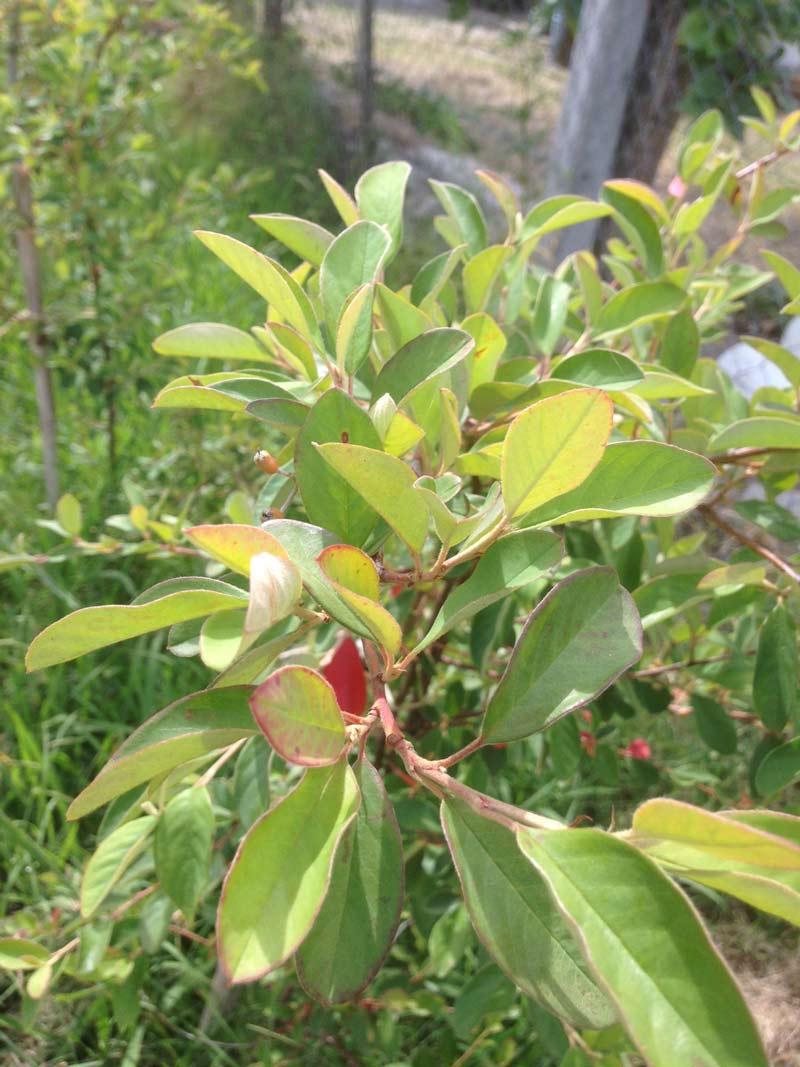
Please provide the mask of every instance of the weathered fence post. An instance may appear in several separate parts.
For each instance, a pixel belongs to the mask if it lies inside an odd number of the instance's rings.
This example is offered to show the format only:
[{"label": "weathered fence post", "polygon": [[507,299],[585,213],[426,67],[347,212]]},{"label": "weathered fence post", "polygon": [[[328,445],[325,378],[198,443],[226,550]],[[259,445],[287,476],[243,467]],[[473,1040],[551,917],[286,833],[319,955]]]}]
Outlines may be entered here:
[{"label": "weathered fence post", "polygon": [[[34,382],[42,449],[44,481],[48,506],[54,511],[59,498],[56,413],[51,371],[47,360],[49,343],[43,325],[44,310],[30,173],[23,160],[16,160],[11,167],[13,197],[17,218],[16,241],[20,270],[25,296],[27,316],[30,322],[29,341],[34,360]],[[8,64],[8,82],[11,87],[18,81],[18,64],[21,45],[20,18],[20,5],[16,3],[11,12]]]},{"label": "weathered fence post", "polygon": [[[611,173],[638,55],[649,13],[651,0],[584,0],[559,125],[556,132],[551,173],[551,189],[563,193],[569,192],[592,197],[596,196],[602,183]],[[597,222],[588,222],[565,230],[558,248],[559,259],[575,250],[592,246],[597,230]]]}]

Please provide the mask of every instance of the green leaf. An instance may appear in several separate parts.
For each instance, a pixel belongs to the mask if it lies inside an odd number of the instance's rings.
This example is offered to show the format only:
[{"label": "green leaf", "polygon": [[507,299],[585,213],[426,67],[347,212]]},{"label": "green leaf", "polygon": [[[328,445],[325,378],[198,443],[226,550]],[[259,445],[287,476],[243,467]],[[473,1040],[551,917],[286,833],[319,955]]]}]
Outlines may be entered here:
[{"label": "green leaf", "polygon": [[793,300],[800,296],[800,270],[784,257],[772,250],[765,250],[761,252],[777,276],[790,299]]},{"label": "green leaf", "polygon": [[216,677],[209,688],[222,688],[248,684],[256,681],[279,655],[295,645],[297,637],[295,628],[275,638],[259,644],[245,652],[239,651],[235,660]]},{"label": "green leaf", "polygon": [[259,735],[248,740],[237,757],[232,784],[232,791],[235,809],[242,827],[246,830],[269,808],[270,796],[270,765],[272,751],[265,738]]},{"label": "green leaf", "polygon": [[317,558],[324,548],[339,543],[340,538],[317,526],[292,520],[269,520],[262,527],[281,543],[300,572],[304,585],[310,594],[328,614],[354,633],[371,640],[372,636],[369,630],[326,579],[317,562]]},{"label": "green leaf", "polygon": [[676,1051],[681,1063],[698,1067],[766,1067],[767,1062],[758,1034],[741,994],[688,901],[658,868],[631,846],[598,830],[571,830],[536,833],[521,827],[518,834],[519,845],[548,883],[560,907],[580,938],[586,957],[615,1002],[628,1031],[650,1067],[676,1067]]},{"label": "green leaf", "polygon": [[256,555],[267,553],[283,559],[287,556],[285,549],[275,539],[258,527],[249,525],[228,524],[194,526],[185,531],[187,535],[196,545],[213,558],[224,564],[228,569],[242,575],[249,576],[252,560]]},{"label": "green leaf", "polygon": [[[308,341],[296,330],[284,323],[272,321],[267,324],[269,332],[267,336],[271,335],[278,350],[289,364],[310,382],[315,382],[319,375],[314,352]],[[258,328],[254,328],[254,332],[258,332]]]},{"label": "green leaf", "polygon": [[50,954],[44,946],[25,938],[2,938],[0,942],[0,968],[8,970],[30,970],[38,968],[45,964],[49,958]]},{"label": "green leaf", "polygon": [[569,194],[565,194],[546,199],[532,208],[522,223],[521,236],[525,242],[569,226],[607,216],[611,214],[611,207],[583,197]]},{"label": "green leaf", "polygon": [[416,336],[401,348],[381,369],[373,386],[372,395],[373,402],[386,393],[399,405],[405,401],[421,386],[440,374],[444,374],[467,356],[475,346],[472,337],[463,330],[447,328],[436,328]]},{"label": "green leaf", "polygon": [[646,365],[644,371],[644,380],[629,389],[635,395],[648,400],[684,399],[689,397],[708,396],[714,396],[713,391],[672,373],[651,365]]},{"label": "green leaf", "polygon": [[677,286],[667,282],[646,282],[631,286],[614,295],[602,309],[595,325],[595,334],[605,336],[610,336],[626,332],[634,327],[670,315],[679,310],[687,298],[686,292]]},{"label": "green leaf", "polygon": [[427,537],[429,516],[425,499],[414,486],[417,474],[399,459],[374,449],[351,444],[324,444],[317,447],[319,453],[363,498],[369,506],[379,513],[415,554],[419,554]]},{"label": "green leaf", "polygon": [[195,230],[195,235],[236,274],[249,285],[294,328],[302,335],[320,341],[319,332],[314,314],[307,296],[289,272],[278,263],[237,240],[221,234]]},{"label": "green leaf", "polygon": [[642,382],[644,378],[642,371],[633,360],[619,352],[602,348],[591,348],[553,363],[553,375],[558,379],[577,383],[581,385],[608,390],[623,390],[628,389]]},{"label": "green leaf", "polygon": [[82,511],[80,503],[74,495],[69,493],[61,496],[57,503],[56,510],[56,519],[68,536],[72,537],[79,537],[82,527]]},{"label": "green leaf", "polygon": [[333,470],[317,451],[315,444],[344,441],[376,450],[381,448],[380,438],[368,414],[342,390],[332,389],[324,393],[311,410],[298,436],[295,449],[295,474],[307,515],[312,522],[332,531],[341,541],[359,546],[369,537],[378,519],[377,513],[348,481]]},{"label": "green leaf", "polygon": [[755,778],[755,783],[758,793],[764,797],[776,793],[800,779],[800,737],[796,737],[791,740],[771,750],[757,767]]},{"label": "green leaf", "polygon": [[525,514],[581,484],[601,460],[611,429],[614,406],[605,394],[596,390],[578,389],[539,401],[518,416],[508,430],[502,456],[502,484],[506,513],[510,519]]},{"label": "green leaf", "polygon": [[144,604],[99,606],[80,609],[51,624],[34,639],[27,652],[26,665],[28,671],[33,671],[75,659],[85,654],[133,637],[140,636],[185,621],[202,617],[241,606],[243,593],[219,582],[219,591],[192,589],[168,594]]},{"label": "green leaf", "polygon": [[250,363],[272,362],[270,356],[251,334],[228,325],[215,323],[193,323],[178,327],[160,335],[153,343],[153,348],[159,355],[203,359],[207,358],[233,360],[244,360]]},{"label": "green leaf", "polygon": [[475,256],[485,248],[488,239],[486,223],[479,205],[474,196],[462,188],[452,183],[438,181],[429,179],[430,185],[460,236],[459,245],[462,241],[467,244],[470,257]]},{"label": "green leaf", "polygon": [[414,650],[415,655],[434,642],[442,635],[513,591],[538,579],[558,563],[562,553],[561,543],[555,535],[541,531],[521,531],[504,537],[492,544],[482,556],[470,577],[452,591],[445,601],[427,633]]},{"label": "green leaf", "polygon": [[655,576],[642,584],[635,590],[634,599],[641,618],[643,628],[646,630],[685,611],[694,604],[712,597],[711,591],[698,589],[698,573],[682,574],[667,573]]},{"label": "green leaf", "polygon": [[761,338],[748,335],[743,335],[740,340],[754,348],[780,369],[795,389],[800,388],[800,358],[792,351],[774,342]]},{"label": "green leaf", "polygon": [[710,748],[724,755],[730,755],[736,751],[738,741],[736,728],[734,723],[722,706],[715,701],[698,693],[694,693],[691,698],[694,722],[701,739]]},{"label": "green leaf", "polygon": [[800,449],[800,418],[791,419],[780,417],[758,416],[731,423],[711,438],[708,445],[709,451],[720,452],[741,448]]},{"label": "green leaf", "polygon": [[373,333],[373,302],[374,288],[372,284],[368,283],[355,290],[344,307],[337,326],[335,343],[337,365],[341,371],[348,375],[355,375],[369,354]]},{"label": "green leaf", "polygon": [[430,317],[416,307],[400,294],[394,292],[381,283],[376,284],[377,304],[380,310],[381,321],[393,348],[401,347],[420,334],[433,328],[433,322]]},{"label": "green leaf", "polygon": [[636,180],[620,179],[604,182],[604,189],[613,191],[635,201],[652,210],[660,221],[667,224],[671,222],[669,213],[662,199],[650,186]]},{"label": "green leaf", "polygon": [[249,402],[244,409],[248,414],[258,419],[262,422],[292,437],[306,420],[309,410],[306,405],[298,401],[280,398],[267,398]]},{"label": "green leaf", "polygon": [[315,267],[320,266],[328,247],[334,239],[329,231],[315,223],[285,214],[252,214],[250,218],[302,259]]},{"label": "green leaf", "polygon": [[470,375],[470,394],[481,384],[493,381],[497,366],[507,344],[504,333],[496,321],[485,313],[480,312],[464,319],[461,324],[461,328],[470,334],[475,342],[475,346],[468,360]]},{"label": "green leaf", "polygon": [[491,295],[493,287],[504,264],[512,254],[513,249],[506,245],[494,245],[482,250],[465,264],[462,275],[462,281],[466,308],[469,313],[476,313],[484,308]]},{"label": "green leaf", "polygon": [[403,161],[390,161],[373,167],[362,174],[355,186],[355,197],[360,218],[384,225],[392,238],[388,259],[394,258],[402,242],[403,234],[403,210],[406,187],[411,170],[410,164]]},{"label": "green leaf", "polygon": [[638,661],[642,651],[642,630],[633,600],[610,568],[598,567],[577,572],[556,585],[531,614],[515,646],[505,672],[487,707],[483,721],[482,736],[486,742],[506,742],[520,739],[545,728],[566,714],[586,704],[604,690],[625,670]]},{"label": "green leaf", "polygon": [[388,254],[391,240],[387,229],[369,221],[359,221],[339,234],[328,249],[320,269],[320,289],[326,321],[330,330],[334,333],[347,299],[362,285],[376,281]]},{"label": "green leaf", "polygon": [[160,817],[155,835],[155,857],[157,878],[162,888],[185,916],[192,917],[208,881],[212,852],[214,825],[214,815],[208,790],[203,787],[191,787],[180,792],[170,799]]},{"label": "green leaf", "polygon": [[453,797],[441,805],[441,820],[472,924],[492,958],[526,995],[579,1029],[600,1029],[613,1023],[617,1017],[613,1007],[591,978],[577,943],[544,882],[519,850],[513,831],[476,813],[467,804]]},{"label": "green leaf", "polygon": [[356,764],[355,775],[361,795],[361,805],[354,821],[344,834],[337,849],[327,896],[311,931],[296,956],[297,973],[303,988],[325,1006],[355,999],[376,975],[392,944],[399,920],[404,888],[402,843],[396,818],[379,773],[365,759]]},{"label": "green leaf", "polygon": [[753,706],[756,713],[770,730],[778,732],[791,720],[800,723],[800,710],[798,706],[798,661],[797,638],[794,623],[785,605],[779,603],[772,610],[762,625],[759,635],[753,683]]},{"label": "green leaf", "polygon": [[517,216],[520,210],[520,205],[517,195],[506,180],[500,175],[488,170],[476,170],[475,174],[494,195],[504,214],[508,227],[509,236],[513,235]]},{"label": "green leaf", "polygon": [[183,376],[168,383],[155,397],[152,403],[153,409],[193,409],[238,412],[246,410],[250,404],[265,400],[275,400],[292,403],[297,403],[289,392],[271,381],[253,375],[237,376],[215,374],[195,376]]},{"label": "green leaf", "polygon": [[330,767],[307,770],[299,785],[255,824],[242,842],[225,879],[218,912],[217,931],[219,958],[229,982],[237,983],[256,980],[281,966],[300,946],[312,928],[327,893],[334,855],[341,836],[358,809],[359,799],[358,787],[349,765],[343,760]]},{"label": "green leaf", "polygon": [[234,661],[242,644],[246,612],[242,609],[217,613],[205,620],[201,628],[199,644],[200,657],[204,665],[217,672],[226,670]]},{"label": "green leaf", "polygon": [[612,181],[604,183],[601,195],[603,200],[610,204],[614,210],[615,221],[636,251],[648,274],[652,277],[661,274],[664,268],[664,251],[659,228],[649,211],[643,206],[640,195],[635,195],[638,190],[631,190],[626,184]]},{"label": "green leaf", "polygon": [[684,377],[690,376],[699,354],[700,338],[698,326],[690,310],[685,309],[672,316],[667,324],[659,354],[660,362],[664,367]]},{"label": "green leaf", "polygon": [[553,275],[548,274],[541,280],[537,293],[530,330],[530,336],[543,355],[550,357],[557,347],[565,326],[568,308],[568,302],[572,294],[571,287]]},{"label": "green leaf", "polygon": [[324,169],[319,169],[318,174],[331,200],[345,225],[350,226],[359,220],[359,213],[355,203],[345,189],[330,175]]},{"label": "green leaf", "polygon": [[250,685],[201,691],[182,698],[169,705],[144,723],[122,744],[96,777],[74,800],[67,811],[67,818],[71,820],[83,817],[102,805],[183,764],[223,748],[243,738],[255,735],[258,731],[247,702],[251,689]]},{"label": "green leaf", "polygon": [[466,245],[459,245],[435,257],[422,266],[415,277],[412,285],[410,294],[412,303],[418,306],[425,300],[435,300],[461,260],[466,250]]},{"label": "green leaf", "polygon": [[700,456],[676,447],[649,441],[635,441],[609,445],[593,472],[579,487],[541,506],[526,517],[526,525],[551,525],[572,521],[628,515],[643,515],[653,517],[667,517],[681,514],[694,508],[707,496],[713,484],[716,472],[712,464]]},{"label": "green leaf", "polygon": [[745,562],[744,563],[728,564],[710,571],[703,576],[697,584],[698,589],[713,589],[718,591],[717,595],[724,595],[745,585],[761,585],[766,577],[767,565],[763,563]]},{"label": "green leaf", "polygon": [[335,763],[341,755],[345,742],[344,724],[334,691],[324,677],[311,669],[296,664],[280,668],[255,689],[250,699],[250,706],[256,722],[276,752],[287,761],[304,766],[319,767]]},{"label": "green leaf", "polygon": [[149,838],[158,820],[156,816],[144,815],[120,826],[104,839],[87,863],[81,883],[80,900],[80,913],[83,918],[87,918],[93,914],[135,860],[149,844]]},{"label": "green leaf", "polygon": [[721,813],[725,818],[750,825],[789,842],[800,847],[800,818],[786,813],[756,809],[742,810],[725,810]]}]

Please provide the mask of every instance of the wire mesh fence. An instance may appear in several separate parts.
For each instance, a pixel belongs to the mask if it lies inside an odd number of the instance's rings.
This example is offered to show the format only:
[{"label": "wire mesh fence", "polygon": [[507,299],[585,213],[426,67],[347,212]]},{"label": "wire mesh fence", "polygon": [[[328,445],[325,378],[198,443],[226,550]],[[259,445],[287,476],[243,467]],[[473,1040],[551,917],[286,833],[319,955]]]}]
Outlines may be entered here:
[{"label": "wire mesh fence", "polygon": [[[499,0],[485,8],[467,7],[464,11],[441,0],[386,0],[375,4],[372,22],[373,106],[374,138],[379,156],[392,150],[422,156],[459,171],[461,160],[479,159],[483,165],[499,169],[513,178],[527,194],[542,186],[549,146],[549,138],[557,116],[566,72],[551,60],[541,26],[519,0]],[[335,102],[342,124],[356,150],[365,132],[359,128],[364,111],[359,96],[361,58],[361,0],[302,0],[292,11],[291,20],[313,61],[326,93]]]},{"label": "wire mesh fence", "polygon": [[[581,0],[296,0],[288,12],[356,149],[362,140],[409,148],[423,144],[453,155],[474,155],[516,180],[524,193],[535,194],[543,189],[548,154],[567,79],[565,69],[580,15]],[[679,107],[690,114],[717,105],[737,133],[736,114],[753,106],[748,92],[755,83],[772,90],[786,106],[800,89],[800,2],[796,0],[718,0],[713,4],[688,0],[678,4],[680,28],[674,43],[680,75]],[[371,18],[371,78],[364,77],[364,12]],[[364,92],[371,96],[365,107]]]},{"label": "wire mesh fence", "polygon": [[[414,167],[409,199],[411,215],[424,220],[437,206],[426,181],[430,177],[454,181],[472,190],[486,206],[485,192],[473,173],[479,166],[499,172],[515,187],[526,205],[552,191],[558,174],[554,156],[562,108],[568,105],[568,65],[583,6],[602,6],[606,0],[294,0],[285,11],[343,136],[346,155],[338,178],[349,178],[371,160],[406,158]],[[672,131],[711,106],[721,109],[733,134],[751,136],[735,117],[743,111],[754,111],[750,88],[760,84],[776,96],[779,108],[797,107],[800,96],[800,0],[652,0],[651,17],[645,34],[638,81],[632,99],[634,119],[623,131],[631,147],[623,161],[626,173],[665,188],[675,170]],[[660,170],[636,167],[635,153],[662,161]],[[365,50],[365,15],[368,19],[370,48]],[[586,195],[595,195],[606,172]]]}]

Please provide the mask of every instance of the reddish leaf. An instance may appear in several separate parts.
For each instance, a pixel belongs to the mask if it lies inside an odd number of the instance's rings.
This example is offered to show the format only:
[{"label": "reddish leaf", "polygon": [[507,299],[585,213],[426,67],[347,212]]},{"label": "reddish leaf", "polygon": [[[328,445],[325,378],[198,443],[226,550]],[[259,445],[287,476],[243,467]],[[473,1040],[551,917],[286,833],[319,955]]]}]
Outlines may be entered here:
[{"label": "reddish leaf", "polygon": [[349,636],[344,636],[321,668],[321,673],[333,688],[340,708],[350,714],[363,715],[367,701],[366,676],[355,641]]}]

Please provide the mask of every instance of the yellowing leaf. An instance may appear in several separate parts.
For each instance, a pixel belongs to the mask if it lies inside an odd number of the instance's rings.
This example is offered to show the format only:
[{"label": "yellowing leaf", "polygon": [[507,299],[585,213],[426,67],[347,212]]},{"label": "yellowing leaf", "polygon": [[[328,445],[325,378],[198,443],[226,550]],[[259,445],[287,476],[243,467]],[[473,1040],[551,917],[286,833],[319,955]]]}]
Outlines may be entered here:
[{"label": "yellowing leaf", "polygon": [[371,558],[359,549],[348,545],[333,545],[323,549],[318,558],[318,563],[328,578],[348,590],[377,601],[379,597],[379,577],[377,569]]},{"label": "yellowing leaf", "polygon": [[391,614],[377,602],[379,594],[379,580],[377,571],[372,560],[357,548],[347,545],[334,545],[325,549],[318,558],[319,566],[337,593],[354,612],[366,627],[377,643],[393,655],[399,650],[402,639],[400,626]]},{"label": "yellowing leaf", "polygon": [[613,406],[609,398],[599,390],[577,389],[547,398],[534,404],[515,419],[508,430],[502,455],[502,486],[507,516],[513,519],[582,484],[601,459],[611,430]]},{"label": "yellowing leaf", "polygon": [[269,534],[257,527],[237,524],[198,525],[185,531],[187,536],[201,549],[233,571],[249,576],[251,561],[254,555],[265,553],[284,559],[288,558],[285,550],[281,544]]}]

